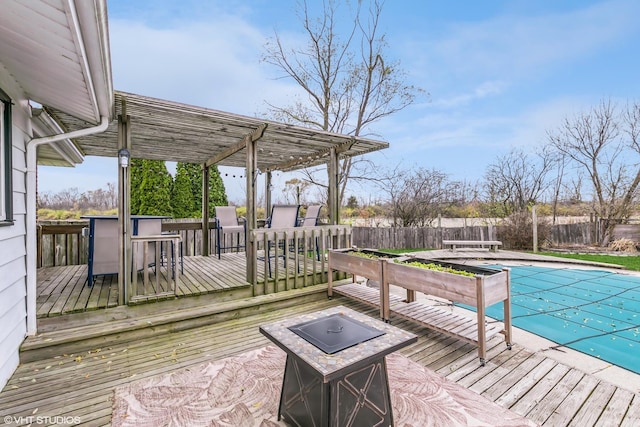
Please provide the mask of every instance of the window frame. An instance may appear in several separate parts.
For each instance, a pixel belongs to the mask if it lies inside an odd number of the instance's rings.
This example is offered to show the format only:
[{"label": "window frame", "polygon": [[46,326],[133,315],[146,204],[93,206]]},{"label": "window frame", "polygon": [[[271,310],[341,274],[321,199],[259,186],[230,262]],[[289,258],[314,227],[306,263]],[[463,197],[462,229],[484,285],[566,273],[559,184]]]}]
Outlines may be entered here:
[{"label": "window frame", "polygon": [[12,162],[12,102],[10,97],[0,88],[0,226],[14,225],[12,202],[13,198],[12,175],[13,171]]}]

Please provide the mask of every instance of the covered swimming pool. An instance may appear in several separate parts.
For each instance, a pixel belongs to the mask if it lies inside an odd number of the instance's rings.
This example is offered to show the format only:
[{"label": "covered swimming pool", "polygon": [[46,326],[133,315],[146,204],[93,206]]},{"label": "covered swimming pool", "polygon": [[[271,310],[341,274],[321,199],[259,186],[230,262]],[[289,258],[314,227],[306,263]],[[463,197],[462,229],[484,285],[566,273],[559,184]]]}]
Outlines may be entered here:
[{"label": "covered swimming pool", "polygon": [[[593,356],[640,374],[640,277],[601,270],[528,266],[504,266],[511,269],[512,317],[514,326],[541,336],[558,344]],[[487,315],[495,319],[502,320],[502,305],[498,304],[487,308]],[[489,265],[485,266],[500,269],[503,265]]]}]

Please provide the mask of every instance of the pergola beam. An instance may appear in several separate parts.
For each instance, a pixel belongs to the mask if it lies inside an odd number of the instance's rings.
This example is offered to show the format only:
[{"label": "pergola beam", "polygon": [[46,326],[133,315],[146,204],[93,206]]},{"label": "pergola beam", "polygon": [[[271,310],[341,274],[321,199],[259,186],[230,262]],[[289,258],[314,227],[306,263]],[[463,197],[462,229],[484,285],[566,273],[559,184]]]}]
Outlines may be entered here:
[{"label": "pergola beam", "polygon": [[215,165],[219,163],[223,160],[242,150],[246,148],[249,142],[254,142],[258,140],[263,136],[268,124],[264,123],[257,127],[254,131],[246,135],[242,140],[228,148],[217,154],[213,156],[203,163],[206,168]]},{"label": "pergola beam", "polygon": [[335,156],[348,151],[352,148],[356,141],[355,139],[350,139],[343,143],[325,150],[318,151],[310,155],[308,155],[303,158],[293,159],[282,163],[268,169],[267,171],[279,170],[282,171],[287,171],[302,167],[306,164],[317,163],[320,158],[327,158],[328,161],[333,152]]}]

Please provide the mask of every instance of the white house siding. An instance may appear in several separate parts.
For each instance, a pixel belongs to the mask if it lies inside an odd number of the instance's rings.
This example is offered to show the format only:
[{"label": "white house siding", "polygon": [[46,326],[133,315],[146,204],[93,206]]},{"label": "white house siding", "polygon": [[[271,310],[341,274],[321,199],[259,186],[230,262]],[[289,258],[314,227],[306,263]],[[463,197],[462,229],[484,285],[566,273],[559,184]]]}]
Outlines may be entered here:
[{"label": "white house siding", "polygon": [[[0,88],[14,100],[12,112],[12,157],[13,217],[15,221],[13,225],[0,227],[0,389],[3,388],[19,363],[19,348],[27,333],[26,304],[27,275],[26,254],[26,143],[30,132],[28,107],[18,87],[0,63]],[[33,294],[30,298],[36,298]]]}]

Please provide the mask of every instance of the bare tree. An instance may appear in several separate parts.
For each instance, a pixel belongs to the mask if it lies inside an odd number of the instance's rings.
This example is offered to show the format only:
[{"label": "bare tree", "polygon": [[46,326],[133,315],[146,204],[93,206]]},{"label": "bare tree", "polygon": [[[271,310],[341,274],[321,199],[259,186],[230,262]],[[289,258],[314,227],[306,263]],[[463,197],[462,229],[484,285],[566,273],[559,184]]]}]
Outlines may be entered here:
[{"label": "bare tree", "polygon": [[591,181],[594,198],[594,209],[597,216],[601,219],[603,226],[599,244],[606,244],[616,223],[628,218],[633,201],[637,194],[640,183],[640,153],[638,136],[640,132],[640,107],[638,103],[630,104],[619,114],[618,108],[609,101],[603,101],[588,112],[579,114],[572,118],[565,118],[559,129],[548,134],[549,143],[570,160],[577,168],[586,172]]},{"label": "bare tree", "polygon": [[496,161],[488,166],[485,176],[485,189],[489,202],[495,205],[495,214],[499,216],[507,216],[515,212],[524,211],[527,207],[540,201],[541,197],[548,187],[548,176],[555,162],[553,154],[549,149],[545,148],[531,155],[518,148],[514,148],[504,156],[498,157]]},{"label": "bare tree", "polygon": [[102,189],[90,190],[81,194],[77,188],[69,188],[56,193],[47,192],[38,194],[38,207],[43,208],[66,210],[76,210],[85,211],[91,209],[104,211],[117,208],[117,197],[116,188],[114,183],[108,183],[106,190]]},{"label": "bare tree", "polygon": [[291,179],[286,181],[284,189],[282,191],[286,203],[293,203],[300,204],[306,201],[306,194],[309,184],[309,183],[296,178]]},{"label": "bare tree", "polygon": [[[297,99],[291,106],[277,106],[269,104],[271,114],[277,119],[289,123],[355,136],[365,136],[369,126],[382,118],[393,114],[413,103],[417,94],[423,91],[405,83],[405,73],[399,68],[399,63],[389,60],[385,52],[387,45],[386,36],[379,34],[379,22],[383,5],[382,1],[372,0],[366,13],[361,8],[363,2],[359,0],[353,14],[352,25],[344,31],[338,26],[342,19],[338,0],[323,1],[322,15],[318,18],[310,17],[309,4],[304,0],[299,5],[299,16],[307,38],[306,46],[299,47],[287,47],[278,32],[266,44],[263,60],[283,72],[282,78],[292,78],[307,96],[306,100]],[[339,183],[339,200],[342,205],[348,180],[369,179],[369,175],[353,173],[358,160],[344,158],[340,160]],[[310,169],[305,172],[305,179],[326,189],[326,180],[318,176],[318,169]]]},{"label": "bare tree", "polygon": [[455,195],[460,193],[459,183],[450,182],[446,174],[435,169],[428,170],[423,168],[419,168],[415,170],[408,170],[397,165],[386,177],[381,179],[378,183],[382,191],[389,195],[389,199],[394,226],[401,226],[408,227],[415,226],[422,227],[431,225],[441,212],[455,202]]},{"label": "bare tree", "polygon": [[558,211],[558,207],[560,200],[561,195],[561,191],[566,185],[564,181],[565,169],[567,161],[566,156],[560,156],[557,160],[556,174],[552,184],[553,188],[552,205],[552,211],[553,223],[555,224],[557,219]]}]

